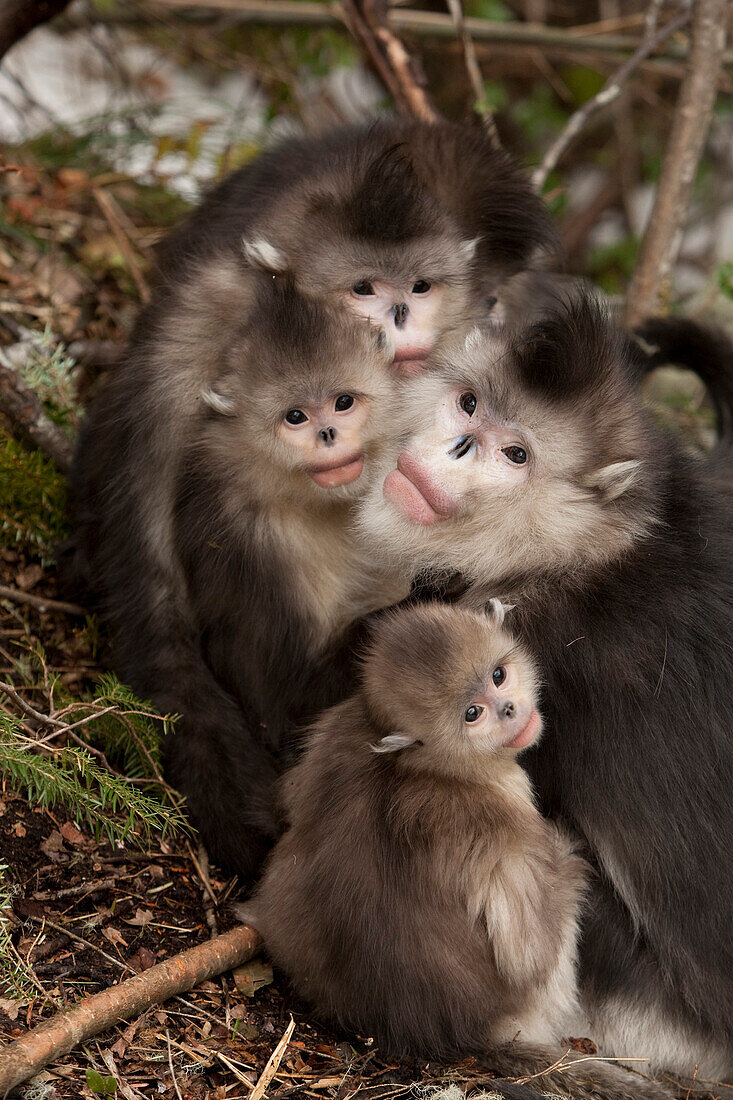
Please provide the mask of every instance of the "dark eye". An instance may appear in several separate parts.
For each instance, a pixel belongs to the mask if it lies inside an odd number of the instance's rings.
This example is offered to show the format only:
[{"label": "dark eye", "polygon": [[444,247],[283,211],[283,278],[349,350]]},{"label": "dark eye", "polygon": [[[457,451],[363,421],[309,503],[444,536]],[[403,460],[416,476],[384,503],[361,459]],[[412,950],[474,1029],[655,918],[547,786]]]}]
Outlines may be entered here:
[{"label": "dark eye", "polygon": [[353,406],[354,402],[353,396],[346,394],[338,396],[335,402],[335,411],[340,412],[348,410]]},{"label": "dark eye", "polygon": [[302,410],[296,409],[291,409],[285,415],[285,421],[291,425],[300,425],[306,422],[308,419],[307,415]]},{"label": "dark eye", "polygon": [[424,280],[417,280],[413,286],[412,291],[415,294],[424,294],[428,292],[431,288],[431,282]]},{"label": "dark eye", "polygon": [[525,449],[517,445],[514,445],[502,448],[502,451],[511,462],[518,465],[526,463],[528,455]]},{"label": "dark eye", "polygon": [[477,401],[476,396],[472,393],[468,392],[461,395],[459,402],[461,408],[469,417],[473,415],[477,406]]},{"label": "dark eye", "polygon": [[502,666],[497,666],[492,673],[492,680],[495,686],[499,687],[506,680],[506,669]]},{"label": "dark eye", "polygon": [[466,723],[472,723],[478,720],[478,719],[483,712],[485,708],[474,704],[469,707],[466,711],[464,716]]},{"label": "dark eye", "polygon": [[374,289],[372,284],[367,281],[360,281],[352,287],[353,293],[360,296],[374,296]]}]

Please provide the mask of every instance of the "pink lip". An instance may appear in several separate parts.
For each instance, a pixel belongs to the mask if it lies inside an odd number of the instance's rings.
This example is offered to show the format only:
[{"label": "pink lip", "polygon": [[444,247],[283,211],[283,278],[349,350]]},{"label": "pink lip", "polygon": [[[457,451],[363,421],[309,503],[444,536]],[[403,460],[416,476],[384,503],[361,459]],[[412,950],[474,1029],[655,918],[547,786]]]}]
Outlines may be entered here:
[{"label": "pink lip", "polygon": [[360,477],[364,466],[364,459],[362,454],[358,453],[336,464],[326,464],[310,468],[307,472],[314,482],[324,488],[331,488],[352,483]]},{"label": "pink lip", "polygon": [[410,520],[425,526],[429,526],[454,514],[457,506],[455,501],[435,485],[421,465],[409,452],[405,451],[399,457],[396,470],[390,472],[385,479],[383,486],[383,495],[392,503]]},{"label": "pink lip", "polygon": [[422,348],[406,347],[397,350],[393,359],[393,365],[400,376],[407,378],[415,377],[423,372],[427,358],[431,350]]},{"label": "pink lip", "polygon": [[509,747],[519,749],[526,747],[534,741],[540,732],[542,721],[537,709],[533,710],[527,723],[523,729],[510,741],[506,743],[505,747]]},{"label": "pink lip", "polygon": [[402,362],[406,360],[422,360],[426,359],[432,350],[430,347],[424,348],[408,346],[396,349],[393,362]]}]

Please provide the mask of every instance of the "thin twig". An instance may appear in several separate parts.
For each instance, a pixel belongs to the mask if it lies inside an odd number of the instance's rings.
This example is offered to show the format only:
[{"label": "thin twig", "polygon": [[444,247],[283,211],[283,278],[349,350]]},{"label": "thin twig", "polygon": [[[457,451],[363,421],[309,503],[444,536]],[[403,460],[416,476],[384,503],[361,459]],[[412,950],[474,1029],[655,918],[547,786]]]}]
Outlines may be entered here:
[{"label": "thin twig", "polygon": [[[573,141],[583,129],[591,117],[616,100],[621,93],[624,83],[638,67],[656,48],[684,26],[690,19],[689,11],[684,11],[658,31],[656,27],[656,18],[647,27],[644,38],[636,50],[618,70],[608,80],[600,92],[590,99],[572,115],[557,138],[547,151],[541,163],[533,173],[532,181],[536,189],[540,191],[561,157]],[[650,9],[657,7],[655,0]]]},{"label": "thin twig", "polygon": [[268,1060],[250,1096],[250,1100],[261,1100],[265,1093],[272,1079],[278,1071],[281,1061],[291,1037],[295,1026],[295,1020],[291,1017],[289,1025]]},{"label": "thin twig", "polygon": [[483,79],[477,57],[473,40],[466,27],[465,17],[462,0],[447,0],[447,4],[462,44],[465,65],[474,96],[474,108],[480,116],[487,134],[494,145],[500,146],[500,141],[493,113],[487,104]]},{"label": "thin twig", "polygon": [[16,603],[29,605],[42,612],[49,611],[55,611],[76,616],[85,616],[89,613],[79,605],[32,594],[12,587],[0,585],[0,599],[7,599]]},{"label": "thin twig", "polygon": [[93,188],[92,193],[109,226],[122,253],[128,268],[137,288],[140,299],[144,304],[150,300],[150,291],[136,259],[133,247],[123,228],[122,221],[118,213],[117,205],[111,195],[106,191],[100,188]]},{"label": "thin twig", "polygon": [[166,1033],[169,1066],[171,1073],[173,1085],[177,1096],[177,1100],[183,1100],[178,1084],[173,1064],[171,1045],[169,1030],[166,1027]]},{"label": "thin twig", "polygon": [[643,318],[659,311],[678,254],[695,176],[708,132],[725,45],[728,8],[727,0],[695,0],[688,70],[680,89],[671,133],[664,156],[653,208],[641,245],[638,263],[628,290],[626,320],[630,327],[636,326]]}]

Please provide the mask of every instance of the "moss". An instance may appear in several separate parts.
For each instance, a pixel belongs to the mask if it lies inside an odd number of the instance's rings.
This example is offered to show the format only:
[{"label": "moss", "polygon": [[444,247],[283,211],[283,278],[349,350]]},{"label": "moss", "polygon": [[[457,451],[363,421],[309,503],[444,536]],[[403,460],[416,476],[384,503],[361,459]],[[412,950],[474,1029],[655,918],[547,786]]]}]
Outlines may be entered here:
[{"label": "moss", "polygon": [[0,429],[0,546],[34,551],[47,560],[53,557],[53,545],[68,536],[66,513],[66,482],[53,463],[39,452],[27,449]]}]

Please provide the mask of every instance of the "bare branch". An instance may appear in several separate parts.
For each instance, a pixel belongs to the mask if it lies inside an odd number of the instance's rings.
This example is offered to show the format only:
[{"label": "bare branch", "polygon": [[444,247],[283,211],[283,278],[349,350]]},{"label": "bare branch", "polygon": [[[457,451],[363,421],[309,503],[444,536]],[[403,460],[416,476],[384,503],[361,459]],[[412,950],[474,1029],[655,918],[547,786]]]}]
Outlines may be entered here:
[{"label": "bare branch", "polygon": [[619,69],[608,80],[602,89],[573,114],[546,153],[541,163],[532,175],[532,181],[536,189],[540,191],[562,155],[581,132],[591,117],[615,101],[621,93],[624,83],[646,58],[659,46],[685,25],[690,20],[689,12],[683,12],[658,31],[656,24],[660,5],[659,0],[654,0],[648,12],[651,17],[647,23],[643,39],[635,51]]},{"label": "bare branch", "polygon": [[425,89],[425,79],[415,59],[411,57],[400,40],[388,26],[388,0],[342,0],[341,6],[348,27],[353,35],[366,49],[379,75],[401,112],[427,122],[435,122],[440,118]]},{"label": "bare branch", "polygon": [[[226,934],[198,945],[114,986],[79,1001],[69,1010],[59,1014],[3,1048],[0,1070],[0,1096],[5,1096],[10,1089],[32,1077],[51,1061],[57,1059],[82,1042],[118,1023],[138,1015],[154,1004],[158,1004],[250,959],[262,945],[258,932],[246,926],[238,926]],[[64,934],[77,937],[64,927]]]},{"label": "bare branch", "polygon": [[725,45],[728,8],[727,0],[695,0],[688,70],[680,90],[671,133],[663,161],[653,209],[642,241],[638,263],[628,290],[626,320],[631,327],[658,311],[678,254],[695,176],[708,132]]},{"label": "bare branch", "polygon": [[24,37],[37,26],[47,22],[65,10],[71,0],[36,0],[32,3],[27,0],[0,0],[0,58],[2,58],[13,45]]},{"label": "bare branch", "polygon": [[462,0],[447,0],[448,7],[452,16],[456,29],[462,43],[465,65],[472,88],[475,102],[475,109],[480,115],[485,129],[494,146],[500,146],[500,141],[493,114],[486,104],[484,84],[473,41],[466,27]]},{"label": "bare branch", "polygon": [[76,616],[84,616],[89,613],[80,605],[56,600],[26,592],[22,590],[6,586],[0,584],[0,599],[7,599],[16,603],[29,605],[37,609],[41,612],[54,611]]},{"label": "bare branch", "polygon": [[25,382],[14,364],[8,348],[0,348],[0,413],[6,416],[15,431],[50,458],[62,472],[67,473],[71,467],[73,451],[72,444],[48,416],[35,393]]}]

